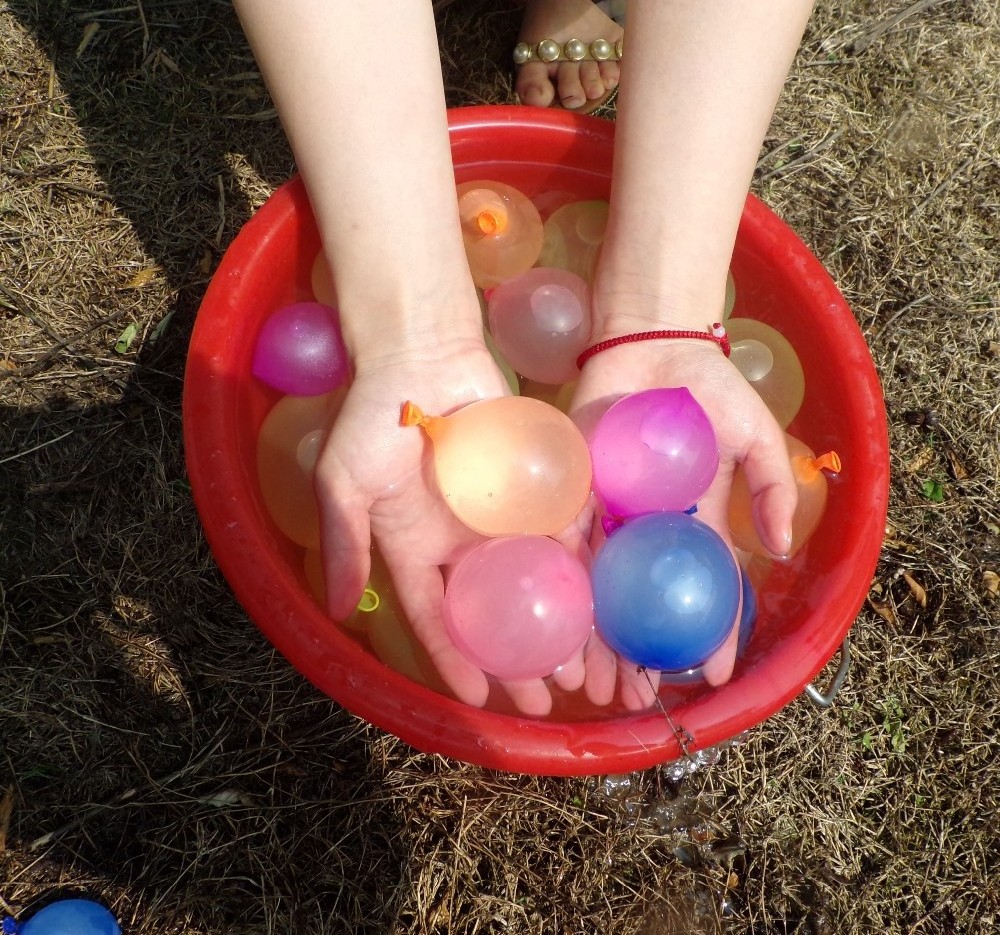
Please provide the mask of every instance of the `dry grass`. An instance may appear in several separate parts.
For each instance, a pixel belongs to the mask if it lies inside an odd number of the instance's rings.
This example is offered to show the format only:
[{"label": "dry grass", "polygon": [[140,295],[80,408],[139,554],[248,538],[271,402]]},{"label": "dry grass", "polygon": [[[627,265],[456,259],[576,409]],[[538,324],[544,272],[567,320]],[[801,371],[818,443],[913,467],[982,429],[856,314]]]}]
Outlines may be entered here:
[{"label": "dry grass", "polygon": [[[0,592],[0,909],[20,913],[57,893],[106,899],[132,935],[379,932],[702,933],[992,933],[1000,922],[997,771],[999,616],[986,573],[1000,571],[1000,404],[1000,16],[992,0],[821,0],[761,157],[756,190],[803,235],[840,283],[869,339],[886,391],[892,450],[891,524],[872,597],[854,629],[856,665],[836,706],[821,713],[799,699],[708,768],[677,784],[663,769],[612,782],[500,776],[420,754],[358,721],[318,694],[269,649],[229,594],[207,552],[190,499],[180,447],[179,404],[185,347],[198,301],[217,258],[255,207],[291,172],[291,160],[230,10],[223,2],[152,0],[95,13],[78,0],[0,2]],[[511,99],[505,57],[516,30],[517,11],[471,2],[440,5],[447,83],[453,104]],[[137,333],[127,350],[113,349],[129,324]]]}]

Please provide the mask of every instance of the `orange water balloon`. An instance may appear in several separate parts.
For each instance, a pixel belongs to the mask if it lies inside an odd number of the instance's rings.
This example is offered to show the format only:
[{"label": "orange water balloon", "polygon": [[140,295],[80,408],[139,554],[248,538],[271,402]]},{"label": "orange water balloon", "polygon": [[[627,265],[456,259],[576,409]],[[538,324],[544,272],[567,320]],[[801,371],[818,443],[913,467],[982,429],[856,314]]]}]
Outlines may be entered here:
[{"label": "orange water balloon", "polygon": [[525,271],[535,264],[542,247],[543,225],[537,209],[523,193],[509,185],[495,181],[473,181],[459,185],[457,189],[459,212],[464,243],[473,280],[481,288],[489,288]]},{"label": "orange water balloon", "polygon": [[576,518],[588,499],[591,481],[591,465],[586,440],[572,421],[561,411],[539,400],[519,396],[478,400],[445,417],[427,416],[411,402],[404,405],[402,424],[421,426],[431,439],[438,487],[452,511],[468,526],[486,536],[521,535],[557,535]]},{"label": "orange water balloon", "polygon": [[566,270],[579,276],[588,282],[592,281],[594,271],[605,236],[609,207],[608,202],[601,200],[574,202],[561,207],[552,213],[543,226],[543,243],[538,265]]},{"label": "orange water balloon", "polygon": [[318,510],[313,487],[314,468],[329,427],[339,410],[346,392],[341,388],[330,393],[308,397],[286,396],[279,400],[264,419],[257,440],[257,474],[265,507],[278,528],[291,540],[307,548],[318,549],[320,541]]},{"label": "orange water balloon", "polygon": [[[785,438],[794,478],[798,489],[798,504],[792,521],[792,540],[788,555],[793,555],[801,548],[816,529],[826,509],[828,490],[828,482],[824,472],[835,474],[841,471],[841,462],[837,452],[831,451],[817,457],[807,445],[786,433]],[[752,503],[749,487],[742,468],[738,468],[734,475],[729,504],[729,523],[735,548],[761,556],[767,556],[771,554],[760,540],[754,522]]]},{"label": "orange water balloon", "polygon": [[757,320],[746,318],[730,318],[725,325],[731,346],[730,359],[763,400],[782,428],[786,428],[800,409],[804,396],[804,373],[797,354],[788,340],[774,328]]}]

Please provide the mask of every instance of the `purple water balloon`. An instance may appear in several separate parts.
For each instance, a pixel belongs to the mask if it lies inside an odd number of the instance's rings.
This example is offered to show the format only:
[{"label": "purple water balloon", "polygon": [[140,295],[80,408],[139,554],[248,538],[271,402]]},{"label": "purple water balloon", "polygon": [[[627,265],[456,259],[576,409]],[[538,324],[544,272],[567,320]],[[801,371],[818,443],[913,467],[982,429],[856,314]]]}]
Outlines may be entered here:
[{"label": "purple water balloon", "polygon": [[660,511],[683,511],[692,506],[710,485],[718,469],[719,455],[716,437],[707,415],[686,387],[650,389],[624,397],[606,411],[591,434],[589,444],[593,465],[593,484],[611,515],[625,517]]},{"label": "purple water balloon", "polygon": [[287,394],[298,396],[314,396],[329,392],[347,381],[350,366],[340,331],[337,312],[328,306],[314,302],[299,302],[282,307],[267,318],[257,338],[252,365],[252,374],[265,383]]}]

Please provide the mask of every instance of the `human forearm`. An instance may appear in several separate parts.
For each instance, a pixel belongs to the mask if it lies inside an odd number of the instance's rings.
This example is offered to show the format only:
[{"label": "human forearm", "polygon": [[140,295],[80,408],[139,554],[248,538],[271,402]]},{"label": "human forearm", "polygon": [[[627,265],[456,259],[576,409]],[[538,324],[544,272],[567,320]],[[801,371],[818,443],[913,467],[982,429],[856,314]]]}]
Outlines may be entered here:
[{"label": "human forearm", "polygon": [[764,135],[809,14],[812,0],[630,0],[627,46],[620,87],[611,217],[597,287],[598,330],[602,335],[640,329],[648,318],[649,327],[703,327],[723,304],[725,278],[741,212]]},{"label": "human forearm", "polygon": [[463,276],[466,266],[456,209],[441,73],[431,3],[393,2],[345,4],[314,0],[236,0],[237,10],[280,115],[308,189],[336,285],[346,339],[355,355],[369,356],[388,346],[399,350],[436,339],[439,334],[473,333],[479,319],[471,283]]}]

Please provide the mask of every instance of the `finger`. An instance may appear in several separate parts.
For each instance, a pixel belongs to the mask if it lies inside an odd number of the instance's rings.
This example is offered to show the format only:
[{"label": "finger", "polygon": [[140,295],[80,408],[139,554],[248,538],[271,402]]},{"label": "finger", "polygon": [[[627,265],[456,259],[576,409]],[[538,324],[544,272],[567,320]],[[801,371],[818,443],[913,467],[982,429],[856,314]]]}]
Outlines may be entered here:
[{"label": "finger", "polygon": [[472,706],[483,707],[489,695],[489,684],[483,672],[459,652],[447,633],[441,614],[444,590],[441,573],[437,566],[417,564],[393,551],[390,546],[383,545],[382,551],[394,583],[397,595],[413,631],[444,681],[460,700]]},{"label": "finger", "polygon": [[324,574],[328,613],[336,620],[344,620],[354,611],[369,578],[371,537],[369,514],[370,503],[348,483],[342,483],[318,466],[315,477],[315,489],[320,516],[321,534],[321,551]]},{"label": "finger", "polygon": [[617,682],[617,656],[595,631],[584,650],[586,671],[584,686],[586,696],[591,703],[598,706],[607,706],[613,700]]},{"label": "finger", "polygon": [[739,635],[739,615],[736,621],[722,646],[712,654],[704,664],[703,673],[706,682],[713,687],[725,684],[731,678],[736,660]]},{"label": "finger", "polygon": [[554,671],[552,675],[552,680],[559,688],[569,692],[575,691],[584,685],[586,674],[586,668],[583,649],[581,649],[569,660]]},{"label": "finger", "polygon": [[552,706],[552,697],[547,685],[540,679],[531,679],[518,681],[506,680],[502,681],[501,685],[509,695],[518,709],[529,716],[542,717],[550,713]]},{"label": "finger", "polygon": [[743,468],[752,499],[752,508],[755,526],[763,544],[777,557],[788,556],[792,543],[792,521],[797,504],[798,494],[783,433],[774,423],[773,430],[761,435],[748,449]]},{"label": "finger", "polygon": [[656,691],[659,687],[660,673],[655,670],[650,670],[630,664],[623,660],[619,660],[620,686],[620,697],[626,708],[631,711],[639,711],[647,709],[655,703]]}]

